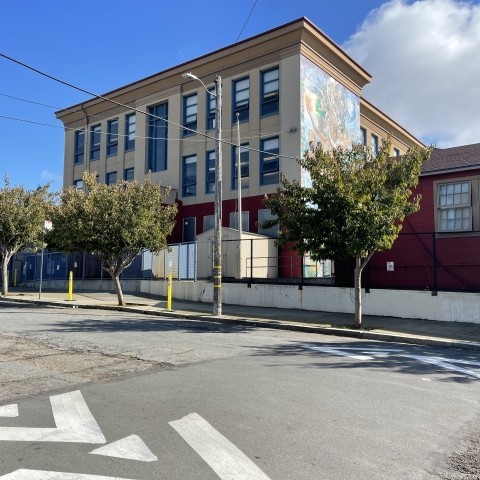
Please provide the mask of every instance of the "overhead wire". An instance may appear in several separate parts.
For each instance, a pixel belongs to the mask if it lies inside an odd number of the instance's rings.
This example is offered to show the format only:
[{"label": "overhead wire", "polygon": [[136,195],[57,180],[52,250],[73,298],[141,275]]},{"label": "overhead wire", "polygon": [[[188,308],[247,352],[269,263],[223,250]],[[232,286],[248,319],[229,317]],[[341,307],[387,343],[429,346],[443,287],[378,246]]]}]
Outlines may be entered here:
[{"label": "overhead wire", "polygon": [[[185,126],[168,119],[153,114],[149,112],[145,112],[133,107],[114,100],[102,95],[97,94],[51,75],[16,59],[0,52],[0,56],[27,69],[52,80],[96,98],[106,101],[121,107],[165,122],[208,139],[216,141],[218,140],[216,138]],[[253,151],[265,154],[271,154],[271,152],[261,150],[256,148],[248,147],[248,151]],[[296,160],[296,157],[286,156],[287,155],[276,154],[275,157]],[[233,146],[237,146],[236,143],[221,139],[221,143]]]},{"label": "overhead wire", "polygon": [[[89,131],[84,128],[79,128],[68,127],[61,125],[56,125],[29,119],[19,118],[0,114],[0,119],[3,119],[27,123],[54,128],[65,130],[82,132],[87,133]],[[203,143],[204,141],[189,137],[178,138],[166,137],[156,137],[135,135],[135,139],[146,140],[157,140],[178,141],[178,142],[182,141],[194,143]],[[289,132],[283,131],[281,132],[266,132],[256,136],[245,136],[241,138],[245,139],[269,137]],[[112,135],[125,138],[131,136],[127,134],[117,133]],[[107,136],[112,133],[101,131],[100,136]]]},{"label": "overhead wire", "polygon": [[[246,20],[243,26],[234,43],[235,44],[237,43],[243,32],[254,10],[258,0],[255,0]],[[234,45],[232,45],[222,66],[222,69],[224,69],[227,62],[231,54]]]}]

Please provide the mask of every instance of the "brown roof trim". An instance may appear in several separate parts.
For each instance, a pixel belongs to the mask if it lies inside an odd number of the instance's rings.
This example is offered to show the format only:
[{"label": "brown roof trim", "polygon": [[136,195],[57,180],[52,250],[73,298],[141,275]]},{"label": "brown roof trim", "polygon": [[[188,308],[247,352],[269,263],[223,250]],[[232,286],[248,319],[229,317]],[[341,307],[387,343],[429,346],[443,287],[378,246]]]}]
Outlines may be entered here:
[{"label": "brown roof trim", "polygon": [[[166,74],[171,71],[201,60],[213,55],[229,50],[234,47],[251,41],[299,23],[306,23],[328,44],[335,50],[337,50],[368,77],[371,78],[370,74],[354,60],[337,44],[318,28],[315,24],[305,17],[301,17],[294,20],[240,41],[229,45],[208,53],[171,67],[115,89],[101,95],[104,96],[109,96],[126,88],[131,87],[142,82],[147,81],[157,76]],[[69,107],[59,110],[54,113],[58,116],[67,111],[99,98],[94,96],[94,98],[80,102]]]},{"label": "brown roof trim", "polygon": [[443,173],[447,173],[457,171],[465,171],[469,170],[480,169],[480,143],[475,144],[465,145],[440,149],[442,148],[434,148],[429,159],[424,166],[422,170],[422,175],[435,175]]},{"label": "brown roof trim", "polygon": [[[319,36],[323,38],[325,42],[330,44],[341,52],[343,56],[353,63],[356,67],[364,73],[364,75],[370,79],[372,78],[371,74],[367,71],[357,62],[349,55],[334,41],[329,37],[322,31],[311,21],[306,17],[301,17],[295,21],[303,21],[313,28]],[[285,27],[290,24],[286,24],[277,28],[281,28]],[[269,33],[268,31],[264,33]]]},{"label": "brown roof trim", "polygon": [[369,108],[373,110],[382,117],[386,119],[388,122],[393,124],[401,131],[407,136],[424,147],[426,147],[426,145],[407,130],[386,114],[377,107],[363,97],[360,98],[361,103],[363,103]]},{"label": "brown roof trim", "polygon": [[468,171],[475,170],[480,170],[480,164],[476,164],[478,165],[474,165],[463,167],[456,167],[448,169],[431,170],[423,171],[423,169],[420,176],[422,177],[438,175],[451,173]]}]

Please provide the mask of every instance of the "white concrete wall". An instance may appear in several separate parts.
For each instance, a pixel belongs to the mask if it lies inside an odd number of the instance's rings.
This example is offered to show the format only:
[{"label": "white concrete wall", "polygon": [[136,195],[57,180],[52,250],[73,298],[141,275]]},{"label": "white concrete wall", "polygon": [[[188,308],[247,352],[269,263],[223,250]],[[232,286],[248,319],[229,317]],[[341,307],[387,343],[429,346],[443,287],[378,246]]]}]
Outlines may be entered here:
[{"label": "white concrete wall", "polygon": [[[386,290],[375,289],[368,293],[363,292],[363,313],[367,315],[388,316],[404,318],[415,318],[432,320],[480,323],[480,293],[440,292],[434,297],[427,291]],[[304,286],[302,290],[295,285],[252,284],[250,288],[244,283],[223,284],[223,302],[227,304],[279,308],[287,308],[320,311],[354,313],[354,296],[353,289],[340,287]],[[213,301],[213,286],[211,282],[203,281],[173,281],[173,299],[209,303]],[[146,293],[165,297],[167,293],[167,281],[126,280],[121,282],[125,293]],[[113,283],[109,280],[75,281],[74,291],[90,290],[97,291],[113,291]],[[66,281],[43,282],[44,288],[69,289]]]}]

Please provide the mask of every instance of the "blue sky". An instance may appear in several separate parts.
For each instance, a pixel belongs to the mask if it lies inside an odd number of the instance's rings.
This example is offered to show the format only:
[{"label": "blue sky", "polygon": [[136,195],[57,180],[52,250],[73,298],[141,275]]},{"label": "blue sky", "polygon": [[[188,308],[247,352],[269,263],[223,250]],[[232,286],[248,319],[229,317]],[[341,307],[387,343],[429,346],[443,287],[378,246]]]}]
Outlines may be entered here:
[{"label": "blue sky", "polygon": [[[258,0],[239,39],[244,39],[305,15],[334,41],[343,47],[373,75],[372,86],[365,89],[365,97],[425,142],[445,146],[480,142],[480,126],[478,122],[480,62],[471,60],[470,54],[477,58],[480,50],[480,16],[478,2],[463,2],[452,0],[393,1],[367,0],[298,0],[291,2],[272,0]],[[186,0],[182,2],[106,0],[83,5],[62,0],[25,0],[21,2],[3,2],[0,35],[0,52],[90,91],[101,94],[188,60],[235,42],[255,2],[251,0],[217,3]],[[42,77],[0,57],[0,174],[7,173],[12,184],[24,184],[28,189],[53,180],[53,188],[59,189],[62,183],[64,136],[62,125],[55,117],[54,111],[88,99],[86,95]],[[4,116],[57,126],[50,127],[3,118]],[[9,98],[14,97],[52,106],[51,108]],[[438,121],[444,114],[445,122]]]}]

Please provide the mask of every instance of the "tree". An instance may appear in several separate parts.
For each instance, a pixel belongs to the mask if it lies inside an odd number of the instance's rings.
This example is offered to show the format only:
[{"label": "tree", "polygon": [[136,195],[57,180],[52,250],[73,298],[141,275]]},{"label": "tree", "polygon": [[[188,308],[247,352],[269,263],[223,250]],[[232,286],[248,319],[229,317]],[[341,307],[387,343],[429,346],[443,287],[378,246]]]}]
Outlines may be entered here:
[{"label": "tree", "polygon": [[431,149],[413,148],[401,157],[390,157],[391,144],[390,139],[383,142],[377,156],[373,155],[361,145],[355,145],[350,149],[336,148],[326,153],[321,145],[313,146],[298,163],[309,173],[312,181],[311,187],[303,187],[296,181],[290,182],[283,176],[277,193],[265,199],[264,203],[277,218],[264,223],[265,228],[280,224],[280,245],[293,242],[294,248],[301,256],[308,252],[313,260],[355,258],[354,280],[355,296],[355,326],[360,327],[362,323],[361,284],[362,271],[375,252],[390,249],[402,227],[401,223],[406,216],[418,210],[421,195],[412,195],[413,188],[417,185],[422,165],[429,157]]},{"label": "tree", "polygon": [[45,233],[45,222],[49,217],[55,194],[49,191],[49,185],[40,186],[35,190],[27,190],[22,186],[11,187],[8,177],[4,176],[4,187],[0,189],[0,247],[2,278],[2,296],[8,295],[8,264],[13,255],[20,250],[28,248],[36,249],[41,247]]},{"label": "tree", "polygon": [[49,235],[56,248],[66,252],[86,252],[99,254],[102,268],[109,273],[114,283],[119,305],[124,305],[124,299],[119,276],[133,261],[136,256],[146,250],[157,252],[166,247],[167,237],[172,231],[177,210],[176,205],[165,205],[164,201],[171,191],[153,183],[149,178],[141,182],[120,182],[113,185],[100,184],[96,182],[95,173],[85,172],[83,179],[86,190],[80,190],[74,187],[64,188],[60,195],[61,202],[53,217],[53,228]]}]

